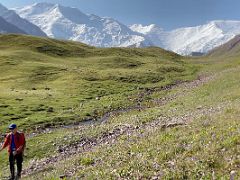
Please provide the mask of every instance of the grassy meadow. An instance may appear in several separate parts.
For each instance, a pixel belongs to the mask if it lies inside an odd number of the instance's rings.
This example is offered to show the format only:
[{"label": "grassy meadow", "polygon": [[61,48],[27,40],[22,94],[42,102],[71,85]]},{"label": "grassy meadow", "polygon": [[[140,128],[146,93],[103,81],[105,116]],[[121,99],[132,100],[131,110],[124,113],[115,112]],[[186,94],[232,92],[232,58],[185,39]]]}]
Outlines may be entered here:
[{"label": "grassy meadow", "polygon": [[[90,47],[80,43],[15,35],[0,35],[0,130],[3,135],[6,131],[9,123],[14,122],[27,134],[27,146],[24,167],[27,171],[22,179],[59,179],[62,174],[67,179],[81,178],[86,179],[228,179],[233,175],[237,180],[240,176],[240,127],[239,123],[240,105],[240,56],[231,54],[231,56],[207,56],[199,58],[183,57],[156,47],[144,48],[98,48]],[[87,140],[96,144],[74,154],[63,156],[59,150],[80,144]],[[28,171],[32,165],[54,155],[64,158],[56,159],[56,163],[47,163],[39,170]],[[1,176],[5,177],[8,172],[6,152],[2,152],[0,162]],[[117,110],[123,110],[108,117],[106,122],[97,124],[106,113]],[[195,83],[189,84],[205,77],[210,77],[199,84]],[[77,126],[82,122],[96,122],[96,124]],[[43,133],[32,136],[38,129],[47,130]],[[67,128],[61,126],[76,124]],[[121,132],[119,136],[115,137],[116,132]],[[173,123],[173,127],[165,125]]]}]

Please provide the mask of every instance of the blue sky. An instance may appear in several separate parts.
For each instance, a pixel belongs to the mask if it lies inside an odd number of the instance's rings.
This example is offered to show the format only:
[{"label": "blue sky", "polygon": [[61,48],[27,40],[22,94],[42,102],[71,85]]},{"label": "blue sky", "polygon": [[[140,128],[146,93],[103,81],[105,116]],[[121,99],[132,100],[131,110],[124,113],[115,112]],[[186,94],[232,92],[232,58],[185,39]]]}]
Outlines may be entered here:
[{"label": "blue sky", "polygon": [[41,2],[58,3],[63,5],[68,6],[78,7],[82,12],[86,13],[95,14],[101,16],[105,16],[112,17],[128,25],[135,23],[140,23],[145,25],[154,23],[158,25],[167,30],[182,27],[199,25],[212,20],[240,20],[240,13],[239,9],[240,5],[240,0],[0,0],[0,4],[1,3],[9,8],[22,6],[30,4],[37,2]]}]

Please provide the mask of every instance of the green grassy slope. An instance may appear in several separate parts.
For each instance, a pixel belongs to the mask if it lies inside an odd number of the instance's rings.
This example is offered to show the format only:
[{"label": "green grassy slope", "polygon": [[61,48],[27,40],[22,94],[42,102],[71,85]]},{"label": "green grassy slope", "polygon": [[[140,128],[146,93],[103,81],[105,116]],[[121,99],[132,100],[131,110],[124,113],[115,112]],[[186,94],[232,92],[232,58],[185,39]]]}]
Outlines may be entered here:
[{"label": "green grassy slope", "polygon": [[[158,48],[130,49],[122,48],[99,49],[76,43],[22,36],[9,35],[0,37],[6,40],[0,42],[1,47],[0,54],[0,80],[1,130],[5,128],[10,121],[17,122],[21,128],[28,129],[32,127],[65,124],[69,124],[88,119],[100,117],[106,112],[123,107],[136,107],[140,104],[142,108],[135,108],[114,114],[110,117],[106,123],[92,126],[61,128],[28,138],[28,147],[26,153],[24,168],[32,175],[26,175],[23,179],[59,179],[60,175],[66,175],[69,180],[77,177],[85,179],[158,179],[229,179],[231,172],[238,180],[240,163],[240,155],[238,150],[240,145],[239,121],[240,103],[240,57],[237,53],[230,57],[214,55],[195,59],[184,58]],[[39,171],[28,168],[36,165],[35,160],[40,159],[39,166],[46,157],[51,158],[55,154],[58,158],[50,161],[41,167]],[[68,146],[72,149],[83,143],[92,142],[93,145],[78,147],[79,151],[74,155],[67,155]],[[7,160],[5,155],[0,161],[3,174],[7,174],[8,170],[5,165]],[[65,53],[60,54],[55,51],[39,51],[40,46],[46,50],[46,45]],[[187,83],[169,88],[162,88],[168,85],[177,84],[183,81],[187,81]],[[172,124],[173,127],[163,128],[168,124]],[[198,76],[201,80],[195,80]],[[51,161],[57,161],[56,165]],[[13,39],[17,43],[12,43]],[[66,152],[65,156],[61,152]]]},{"label": "green grassy slope", "polygon": [[[240,68],[239,64],[240,58],[230,59],[217,64],[217,68],[213,71],[216,59],[208,59],[209,63],[200,73],[208,73],[211,71],[212,78],[204,84],[192,89],[184,86],[167,92],[163,94],[159,93],[154,94],[148,98],[167,97],[178,92],[184,92],[185,96],[180,96],[173,100],[162,106],[156,105],[142,111],[132,111],[113,118],[108,123],[93,128],[89,127],[84,130],[76,130],[66,131],[64,137],[70,137],[61,144],[61,136],[58,140],[48,141],[57,143],[58,145],[78,142],[78,138],[81,139],[92,138],[109,132],[113,132],[118,128],[130,127],[135,129],[129,133],[125,133],[112,143],[105,143],[61,161],[59,164],[45,166],[43,170],[30,176],[25,179],[39,179],[43,177],[46,179],[56,179],[63,174],[70,175],[68,179],[74,179],[78,177],[85,179],[125,179],[129,178],[142,179],[160,178],[165,179],[229,179],[232,173],[237,180],[240,176],[239,168],[240,164],[239,157],[240,135],[239,130],[240,126],[239,122],[240,104]],[[151,126],[143,128],[147,124],[155,121],[160,118],[160,122],[162,116],[167,117],[167,121],[161,122],[164,124],[186,117],[186,125],[166,129],[159,126]],[[56,132],[46,135],[52,137]],[[194,60],[198,63],[203,60]],[[234,67],[230,66],[235,63]]]},{"label": "green grassy slope", "polygon": [[2,35],[0,38],[0,88],[1,92],[0,99],[0,128],[3,132],[9,122],[15,122],[19,124],[20,128],[29,129],[31,125],[38,126],[46,126],[62,124],[67,124],[87,119],[100,117],[107,111],[125,106],[129,106],[135,102],[127,103],[129,98],[134,98],[136,92],[142,91],[146,88],[159,87],[174,83],[182,80],[184,81],[193,78],[196,68],[184,61],[180,60],[180,56],[163,50],[159,48],[133,49],[122,48],[98,49],[79,43],[60,41],[44,38],[38,38],[29,36],[9,35]]}]

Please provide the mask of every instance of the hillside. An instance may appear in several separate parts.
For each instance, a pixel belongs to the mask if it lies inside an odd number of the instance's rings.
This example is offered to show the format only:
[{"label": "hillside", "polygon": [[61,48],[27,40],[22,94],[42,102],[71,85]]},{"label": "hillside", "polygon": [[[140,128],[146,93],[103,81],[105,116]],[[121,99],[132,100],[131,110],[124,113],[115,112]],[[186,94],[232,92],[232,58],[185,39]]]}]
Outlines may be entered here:
[{"label": "hillside", "polygon": [[1,34],[10,33],[22,34],[26,34],[26,33],[15,26],[7,22],[2,18],[0,16],[0,32]]},{"label": "hillside", "polygon": [[[176,83],[177,81],[186,80],[194,76],[195,68],[191,69],[192,66],[180,60],[181,56],[156,48],[131,49],[121,48],[100,49],[92,47],[79,43],[27,36],[17,35],[0,35],[0,39],[1,57],[0,55],[1,69],[0,77],[1,83],[1,91],[6,93],[1,93],[1,102],[3,109],[1,116],[4,122],[11,120],[17,120],[23,127],[28,128],[32,124],[41,126],[46,124],[51,125],[78,122],[87,118],[91,118],[96,115],[98,116],[111,109],[117,109],[123,106],[127,106],[125,102],[129,97],[134,95],[139,89],[143,90],[146,88],[163,86]],[[77,108],[77,112],[72,112],[72,108]],[[53,108],[54,112],[49,113],[48,110]],[[1,126],[2,130],[6,124],[5,122]],[[15,114],[10,110],[14,107]],[[95,100],[98,96],[102,100]],[[99,114],[92,114],[97,110]],[[79,107],[81,103],[85,107]],[[112,105],[108,104],[111,99]],[[68,118],[73,119],[68,122]],[[62,104],[65,100],[67,102]]]},{"label": "hillside", "polygon": [[132,56],[137,57],[144,57],[148,56],[153,57],[159,57],[159,56],[172,59],[178,59],[182,57],[175,53],[168,51],[162,49],[157,47],[135,48],[98,48],[92,47],[82,43],[71,41],[63,41],[54,39],[46,38],[41,38],[30,36],[20,36],[11,34],[13,35],[8,35],[0,36],[0,47],[5,48],[26,49],[31,50],[35,52],[38,52],[53,56],[74,57],[81,57],[104,56],[124,56],[128,57]]},{"label": "hillside", "polygon": [[240,35],[235,36],[233,39],[232,39],[226,43],[214,49],[208,53],[208,56],[235,56],[240,54]]},{"label": "hillside", "polygon": [[[35,180],[66,179],[186,179],[228,179],[233,176],[238,180],[240,176],[239,152],[240,138],[239,128],[240,98],[240,66],[238,53],[234,53],[231,57],[211,56],[190,59],[158,48],[96,48],[80,43],[19,35],[0,35],[0,128],[3,133],[10,122],[16,122],[27,135],[27,146],[24,167],[23,179]],[[0,178],[4,179],[10,170],[4,165],[8,162],[6,152],[2,152],[0,162]]]}]

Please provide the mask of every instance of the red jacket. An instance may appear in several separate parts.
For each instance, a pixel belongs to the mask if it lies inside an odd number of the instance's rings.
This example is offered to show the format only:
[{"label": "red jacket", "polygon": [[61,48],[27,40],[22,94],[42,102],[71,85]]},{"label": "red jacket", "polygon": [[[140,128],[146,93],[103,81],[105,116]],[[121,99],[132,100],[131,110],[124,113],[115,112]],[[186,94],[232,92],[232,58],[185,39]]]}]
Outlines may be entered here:
[{"label": "red jacket", "polygon": [[[24,133],[18,132],[14,135],[14,141],[16,148],[17,154],[22,153],[24,152],[25,144],[26,144],[25,139]],[[6,137],[3,145],[3,148],[6,148],[8,145],[8,151],[10,155],[11,152],[11,148],[12,136],[10,132]]]}]

